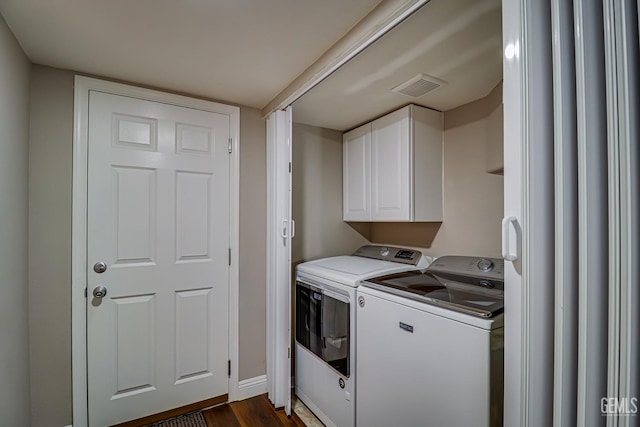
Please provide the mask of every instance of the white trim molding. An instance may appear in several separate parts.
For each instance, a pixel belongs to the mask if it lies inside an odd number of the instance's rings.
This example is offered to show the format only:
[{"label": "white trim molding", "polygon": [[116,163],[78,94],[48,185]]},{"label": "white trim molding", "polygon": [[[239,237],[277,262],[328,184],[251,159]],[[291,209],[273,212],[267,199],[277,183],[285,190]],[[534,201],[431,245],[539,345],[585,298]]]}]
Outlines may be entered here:
[{"label": "white trim molding", "polygon": [[228,115],[230,119],[230,136],[232,140],[232,152],[230,156],[230,222],[229,245],[231,249],[231,266],[229,272],[229,358],[232,362],[228,388],[228,401],[238,400],[241,394],[238,378],[239,340],[239,197],[240,110],[238,107],[117,83],[80,76],[75,76],[74,111],[72,207],[72,281],[71,286],[72,298],[72,386],[73,424],[79,427],[88,426],[87,367],[87,325],[86,300],[85,296],[87,263],[87,170],[88,124],[89,91],[97,91]]},{"label": "white trim molding", "polygon": [[267,375],[261,375],[259,376],[243,380],[238,383],[238,391],[237,400],[244,400],[267,393]]}]

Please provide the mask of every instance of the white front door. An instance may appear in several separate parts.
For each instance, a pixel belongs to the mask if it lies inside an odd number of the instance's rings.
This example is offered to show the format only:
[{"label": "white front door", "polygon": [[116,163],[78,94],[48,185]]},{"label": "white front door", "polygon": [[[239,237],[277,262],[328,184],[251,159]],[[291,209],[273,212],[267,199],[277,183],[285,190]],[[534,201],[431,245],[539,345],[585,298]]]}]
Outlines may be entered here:
[{"label": "white front door", "polygon": [[[88,124],[87,312],[87,365],[89,426],[106,426],[142,417],[222,395],[228,392],[229,226],[229,145],[230,118],[226,115],[94,91],[90,91]],[[105,263],[106,271],[98,273],[93,267],[100,262]],[[107,294],[100,298],[98,291],[102,285]]]}]

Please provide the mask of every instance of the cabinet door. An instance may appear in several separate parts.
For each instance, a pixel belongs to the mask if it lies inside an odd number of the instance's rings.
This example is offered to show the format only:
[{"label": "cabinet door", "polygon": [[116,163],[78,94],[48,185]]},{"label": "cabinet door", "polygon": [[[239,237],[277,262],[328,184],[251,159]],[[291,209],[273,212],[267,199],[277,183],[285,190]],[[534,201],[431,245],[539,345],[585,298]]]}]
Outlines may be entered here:
[{"label": "cabinet door", "polygon": [[370,166],[371,124],[369,123],[344,134],[343,141],[343,219],[346,221],[371,221],[370,198]]},{"label": "cabinet door", "polygon": [[413,164],[411,160],[412,148],[410,130],[410,107],[405,107],[372,122],[371,147],[371,215],[373,221],[412,221],[412,201],[410,196],[413,192],[412,186]]}]

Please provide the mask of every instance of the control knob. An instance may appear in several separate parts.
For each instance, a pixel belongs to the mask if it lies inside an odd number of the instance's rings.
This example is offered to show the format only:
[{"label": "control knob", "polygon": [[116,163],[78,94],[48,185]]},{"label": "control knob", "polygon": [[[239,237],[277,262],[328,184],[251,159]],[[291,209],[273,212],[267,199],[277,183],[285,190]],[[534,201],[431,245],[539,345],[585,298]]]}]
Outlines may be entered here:
[{"label": "control knob", "polygon": [[488,272],[494,269],[494,264],[491,260],[487,259],[481,259],[477,264],[478,269],[482,271],[483,272]]}]

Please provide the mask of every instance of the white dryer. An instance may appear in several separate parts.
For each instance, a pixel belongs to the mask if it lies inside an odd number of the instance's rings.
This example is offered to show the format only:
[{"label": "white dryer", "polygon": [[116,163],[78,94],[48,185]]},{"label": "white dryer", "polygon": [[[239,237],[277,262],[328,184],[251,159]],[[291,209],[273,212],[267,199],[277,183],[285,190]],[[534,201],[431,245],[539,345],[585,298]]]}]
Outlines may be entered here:
[{"label": "white dryer", "polygon": [[332,427],[351,427],[355,426],[356,338],[356,287],[365,279],[387,274],[426,268],[432,259],[415,250],[394,247],[372,246],[363,246],[351,256],[340,256],[315,260],[298,265],[296,270],[295,345],[295,393],[316,415],[326,425]]},{"label": "white dryer", "polygon": [[356,368],[357,378],[357,425],[364,427],[387,427],[393,425],[408,427],[502,427],[503,413],[503,351],[504,347],[503,322],[503,260],[471,257],[448,256],[436,259],[425,272],[405,272],[369,279],[358,288],[357,333],[358,362]]}]

